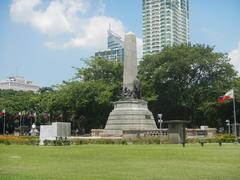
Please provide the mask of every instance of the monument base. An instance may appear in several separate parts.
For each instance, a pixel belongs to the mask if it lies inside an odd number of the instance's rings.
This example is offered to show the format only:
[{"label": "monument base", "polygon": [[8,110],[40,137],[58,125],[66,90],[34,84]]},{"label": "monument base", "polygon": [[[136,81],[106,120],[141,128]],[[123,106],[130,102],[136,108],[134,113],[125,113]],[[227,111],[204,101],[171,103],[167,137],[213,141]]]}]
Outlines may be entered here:
[{"label": "monument base", "polygon": [[106,126],[105,125],[104,135],[109,136],[128,136],[128,134],[131,136],[140,136],[144,134],[144,133],[148,131],[157,130],[157,127],[154,120],[152,113],[149,111],[147,106],[147,102],[143,100],[122,100],[114,103],[114,108],[112,112],[110,113]]},{"label": "monument base", "polygon": [[163,122],[168,124],[168,137],[169,143],[173,144],[184,143],[185,143],[186,132],[185,127],[186,129],[186,124],[190,123],[190,121],[180,120],[171,120]]}]

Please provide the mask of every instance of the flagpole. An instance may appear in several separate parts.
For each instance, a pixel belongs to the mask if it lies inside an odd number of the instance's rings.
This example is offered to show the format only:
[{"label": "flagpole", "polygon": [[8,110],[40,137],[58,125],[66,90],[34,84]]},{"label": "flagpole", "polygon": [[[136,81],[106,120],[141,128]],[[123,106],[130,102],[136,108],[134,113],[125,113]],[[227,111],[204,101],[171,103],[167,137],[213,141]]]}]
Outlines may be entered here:
[{"label": "flagpole", "polygon": [[5,111],[4,113],[4,118],[3,131],[3,135],[5,135]]},{"label": "flagpole", "polygon": [[[234,125],[235,139],[236,143],[237,141],[237,128],[236,115],[236,110],[235,99],[235,95],[233,95],[233,103],[234,117]],[[234,94],[234,91],[233,92]]]},{"label": "flagpole", "polygon": [[22,116],[21,118],[22,114],[20,111],[20,115],[19,119],[20,117],[19,122],[20,120],[19,125],[19,136],[21,136],[21,120]]}]

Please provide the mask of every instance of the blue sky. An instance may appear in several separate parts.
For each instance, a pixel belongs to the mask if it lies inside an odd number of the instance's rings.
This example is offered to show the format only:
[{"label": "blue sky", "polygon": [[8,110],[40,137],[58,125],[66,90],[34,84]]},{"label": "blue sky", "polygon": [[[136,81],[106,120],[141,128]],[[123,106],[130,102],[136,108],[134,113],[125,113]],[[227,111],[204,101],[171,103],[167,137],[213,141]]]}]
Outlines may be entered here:
[{"label": "blue sky", "polygon": [[[141,29],[142,27],[141,6],[142,0],[70,0],[66,1],[62,0],[51,1],[47,0],[17,0],[15,1],[0,1],[0,79],[5,79],[9,76],[16,75],[24,76],[26,79],[31,80],[36,84],[42,86],[50,86],[71,78],[74,74],[73,66],[78,67],[83,66],[82,58],[86,58],[94,54],[95,51],[105,49],[106,45],[106,31],[110,23],[113,30],[122,36],[125,32],[132,31],[137,35],[138,43],[138,49],[141,49],[142,35]],[[208,44],[215,47],[215,50],[220,52],[229,53],[233,63],[238,70],[240,70],[240,0],[190,0],[190,39],[192,43]]]}]

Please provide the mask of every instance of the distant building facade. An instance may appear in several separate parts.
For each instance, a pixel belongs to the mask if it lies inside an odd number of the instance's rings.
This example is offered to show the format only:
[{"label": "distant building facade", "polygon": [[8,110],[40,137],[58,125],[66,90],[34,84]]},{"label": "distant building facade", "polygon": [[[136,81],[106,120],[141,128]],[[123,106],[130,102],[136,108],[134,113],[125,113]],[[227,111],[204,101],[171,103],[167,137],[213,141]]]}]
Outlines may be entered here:
[{"label": "distant building facade", "polygon": [[37,92],[40,88],[39,86],[33,85],[31,81],[28,81],[23,78],[24,77],[17,76],[14,76],[10,77],[6,80],[4,80],[0,81],[0,89],[5,90],[12,89],[10,90],[21,91],[30,91]]},{"label": "distant building facade", "polygon": [[95,53],[95,57],[101,57],[108,60],[117,60],[123,62],[124,60],[124,44],[120,36],[115,33],[109,28],[108,32],[107,47],[108,49],[103,51],[99,51]]},{"label": "distant building facade", "polygon": [[117,49],[115,50],[110,50],[100,51],[95,53],[95,57],[101,57],[108,60],[117,60],[123,62],[124,58],[123,59],[124,55],[124,49]]},{"label": "distant building facade", "polygon": [[112,31],[111,28],[109,28],[108,33],[108,49],[114,50],[119,49],[123,49],[124,45],[124,43],[121,38],[121,37]]},{"label": "distant building facade", "polygon": [[164,46],[171,46],[179,44],[187,44],[189,41],[189,0],[142,0],[142,4],[143,28],[143,55],[160,52]]}]

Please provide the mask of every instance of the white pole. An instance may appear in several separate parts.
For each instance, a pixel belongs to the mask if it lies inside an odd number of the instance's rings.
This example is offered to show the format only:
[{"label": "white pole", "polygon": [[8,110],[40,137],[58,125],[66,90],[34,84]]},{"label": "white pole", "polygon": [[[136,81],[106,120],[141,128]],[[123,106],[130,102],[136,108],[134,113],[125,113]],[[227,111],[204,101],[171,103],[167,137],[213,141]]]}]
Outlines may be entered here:
[{"label": "white pole", "polygon": [[4,120],[3,131],[3,135],[5,135],[5,111],[4,113]]},{"label": "white pole", "polygon": [[21,136],[21,115],[20,113],[20,117],[19,128],[19,136]]},{"label": "white pole", "polygon": [[237,127],[236,116],[236,112],[235,99],[234,90],[233,92],[233,103],[234,117],[234,125],[235,139],[236,143],[237,141]]}]

